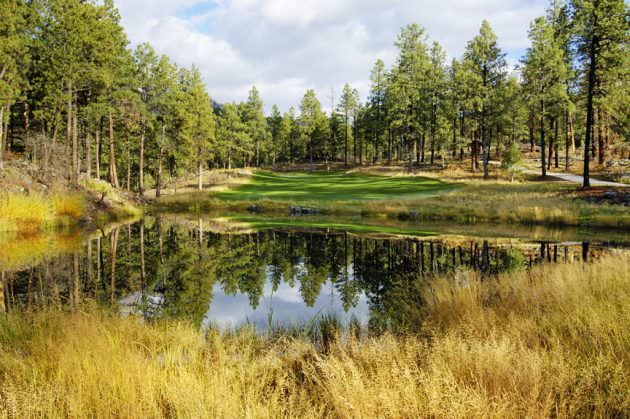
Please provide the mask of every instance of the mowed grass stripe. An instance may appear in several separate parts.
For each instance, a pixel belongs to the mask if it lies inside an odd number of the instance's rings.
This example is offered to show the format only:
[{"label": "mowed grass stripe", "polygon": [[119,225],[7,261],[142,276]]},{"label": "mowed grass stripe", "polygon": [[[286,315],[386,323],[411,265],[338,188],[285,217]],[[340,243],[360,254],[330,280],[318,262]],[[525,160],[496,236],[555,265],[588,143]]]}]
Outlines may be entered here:
[{"label": "mowed grass stripe", "polygon": [[299,199],[316,200],[336,200],[340,201],[392,199],[410,199],[436,196],[440,193],[456,189],[456,185],[429,178],[408,176],[404,177],[392,177],[358,174],[351,174],[342,172],[306,174],[299,173],[287,174],[281,174],[266,172],[256,172],[251,177],[251,182],[218,194],[220,198],[236,200],[247,199],[251,200],[262,199],[287,200]]}]

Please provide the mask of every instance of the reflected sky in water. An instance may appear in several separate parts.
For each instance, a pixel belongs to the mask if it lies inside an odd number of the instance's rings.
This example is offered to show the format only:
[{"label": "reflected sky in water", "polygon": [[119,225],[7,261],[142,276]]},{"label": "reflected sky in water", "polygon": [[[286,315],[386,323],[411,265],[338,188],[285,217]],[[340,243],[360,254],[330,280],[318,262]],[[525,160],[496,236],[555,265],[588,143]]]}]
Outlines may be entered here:
[{"label": "reflected sky in water", "polygon": [[267,282],[264,288],[264,294],[258,307],[253,309],[250,304],[249,298],[243,294],[231,295],[225,293],[218,283],[214,288],[214,298],[204,319],[203,326],[215,325],[220,329],[230,329],[246,323],[253,324],[257,330],[268,329],[270,313],[273,325],[301,325],[318,316],[332,314],[346,323],[354,317],[363,324],[367,324],[369,317],[369,310],[368,301],[365,295],[361,294],[356,305],[347,311],[345,311],[339,295],[331,281],[326,281],[312,308],[306,306],[297,285],[293,286],[282,282],[274,292],[271,282]]}]

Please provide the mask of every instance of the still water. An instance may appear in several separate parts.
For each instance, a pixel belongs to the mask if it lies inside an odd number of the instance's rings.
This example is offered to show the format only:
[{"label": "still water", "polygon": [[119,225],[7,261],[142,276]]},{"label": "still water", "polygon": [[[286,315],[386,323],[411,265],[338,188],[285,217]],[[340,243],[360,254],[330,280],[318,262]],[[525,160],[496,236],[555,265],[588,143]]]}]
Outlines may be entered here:
[{"label": "still water", "polygon": [[204,327],[232,328],[249,322],[261,330],[273,325],[302,324],[321,315],[333,314],[346,322],[354,319],[375,329],[413,327],[421,313],[423,292],[436,274],[455,274],[462,269],[472,269],[489,278],[498,273],[550,263],[578,263],[594,260],[607,253],[628,251],[630,243],[596,241],[551,241],[532,238],[488,238],[449,234],[427,237],[370,235],[323,229],[271,229],[259,231],[229,231],[203,219],[198,220],[148,217],[138,222],[90,232],[76,230],[45,236],[14,237],[0,241],[0,270],[2,274],[0,310],[26,309],[35,310],[48,306],[77,305],[87,300],[111,307],[123,314],[135,313],[147,319],[170,318],[186,319]]}]

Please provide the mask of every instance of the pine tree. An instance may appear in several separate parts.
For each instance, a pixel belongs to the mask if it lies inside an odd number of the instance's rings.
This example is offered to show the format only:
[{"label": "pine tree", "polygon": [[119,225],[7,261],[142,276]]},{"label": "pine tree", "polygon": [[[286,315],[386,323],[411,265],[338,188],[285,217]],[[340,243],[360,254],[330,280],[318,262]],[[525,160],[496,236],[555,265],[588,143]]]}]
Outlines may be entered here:
[{"label": "pine tree", "polygon": [[371,88],[369,98],[369,103],[372,111],[373,119],[372,123],[373,129],[374,163],[378,160],[379,154],[379,143],[384,131],[385,105],[385,100],[387,85],[387,75],[384,62],[379,59],[375,63],[370,75]]},{"label": "pine tree", "polygon": [[303,137],[306,141],[308,159],[310,163],[314,163],[314,156],[321,157],[326,156],[326,138],[329,138],[328,131],[328,125],[326,116],[321,108],[321,104],[315,94],[314,90],[308,89],[300,104],[300,120],[302,128]]},{"label": "pine tree", "polygon": [[2,169],[4,152],[7,147],[8,121],[12,104],[21,94],[27,82],[27,69],[30,59],[27,49],[29,39],[27,31],[27,7],[24,2],[15,0],[6,0],[0,8],[0,129],[0,169]]},{"label": "pine tree", "polygon": [[237,156],[243,156],[241,162],[243,165],[247,164],[247,156],[249,153],[250,138],[248,132],[248,127],[242,122],[237,104],[232,103],[228,103],[223,106],[221,113],[218,116],[218,123],[217,136],[219,144],[219,148],[223,151],[223,159],[227,164],[227,168],[231,169],[234,161]]},{"label": "pine tree", "polygon": [[280,136],[282,121],[282,116],[279,110],[277,105],[273,104],[270,116],[268,118],[268,125],[270,130],[271,138],[272,162],[275,165],[277,158],[280,153],[281,149],[281,141]]},{"label": "pine tree", "polygon": [[505,55],[498,46],[497,37],[491,28],[488,22],[483,20],[479,34],[468,43],[464,56],[464,63],[468,68],[472,77],[468,80],[471,84],[471,90],[477,93],[473,100],[480,119],[482,153],[484,170],[484,179],[488,179],[488,164],[489,156],[487,115],[492,112],[491,105],[493,97],[499,84],[503,82],[505,75]]},{"label": "pine tree", "polygon": [[203,190],[203,166],[208,160],[212,159],[215,145],[215,127],[212,104],[207,92],[200,73],[198,69],[193,66],[186,79],[187,89],[186,102],[185,102],[187,114],[186,129],[186,133],[184,137],[191,148],[192,156],[198,179],[198,190]]},{"label": "pine tree", "polygon": [[544,17],[540,17],[531,24],[529,35],[532,45],[528,50],[523,61],[524,65],[523,73],[524,85],[532,106],[539,106],[541,166],[542,176],[546,177],[546,155],[545,146],[546,118],[552,108],[561,107],[567,100],[565,83],[567,72],[562,51],[554,36],[554,30]]},{"label": "pine tree", "polygon": [[344,128],[344,164],[348,165],[349,142],[353,140],[351,129],[351,118],[357,108],[359,100],[358,96],[358,92],[347,83],[346,83],[343,88],[341,97],[340,98],[337,110],[342,115]]},{"label": "pine tree", "polygon": [[582,69],[586,83],[586,123],[584,149],[584,159],[583,188],[590,188],[590,150],[593,139],[594,121],[594,110],[608,95],[608,88],[618,79],[615,73],[624,67],[627,75],[627,60],[629,29],[628,19],[629,9],[627,3],[623,0],[571,0],[571,5],[575,29],[574,42],[577,48]]},{"label": "pine tree", "polygon": [[249,92],[248,99],[243,108],[243,121],[247,126],[254,145],[254,163],[256,167],[260,167],[261,157],[261,153],[265,153],[269,149],[268,144],[270,137],[269,127],[264,112],[263,102],[256,87],[254,85]]}]

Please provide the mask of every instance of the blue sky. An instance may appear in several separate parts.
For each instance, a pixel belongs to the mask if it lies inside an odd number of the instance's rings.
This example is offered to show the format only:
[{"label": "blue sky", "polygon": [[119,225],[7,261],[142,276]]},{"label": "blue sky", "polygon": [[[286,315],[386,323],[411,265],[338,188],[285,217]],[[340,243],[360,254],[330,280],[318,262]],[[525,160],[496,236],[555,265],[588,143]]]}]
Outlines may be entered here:
[{"label": "blue sky", "polygon": [[283,111],[298,104],[306,89],[314,88],[325,109],[331,107],[331,87],[337,96],[346,81],[366,97],[369,86],[368,75],[373,64],[379,57],[389,65],[393,63],[396,53],[393,43],[402,25],[415,22],[426,28],[428,35],[442,44],[450,57],[460,57],[468,40],[477,33],[482,20],[487,19],[498,35],[500,45],[507,54],[510,64],[518,62],[528,44],[527,29],[532,19],[543,14],[547,0],[202,0],[115,0],[122,14],[122,20],[132,44],[148,41],[161,53],[165,53],[182,66],[198,65],[203,74],[210,94],[219,102],[244,100],[250,87],[255,84],[259,89],[268,110],[275,102]]}]

